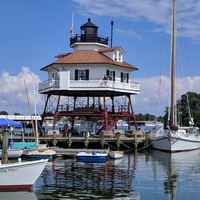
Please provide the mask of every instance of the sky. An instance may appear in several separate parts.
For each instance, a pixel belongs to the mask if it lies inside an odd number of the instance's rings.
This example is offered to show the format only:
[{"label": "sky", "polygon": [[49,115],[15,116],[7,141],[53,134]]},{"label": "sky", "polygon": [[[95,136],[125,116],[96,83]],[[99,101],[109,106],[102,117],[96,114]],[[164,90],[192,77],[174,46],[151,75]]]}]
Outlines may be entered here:
[{"label": "sky", "polygon": [[[120,46],[125,50],[124,61],[135,66],[139,69],[131,74],[132,81],[139,82],[141,89],[141,94],[133,96],[132,101],[134,112],[144,114],[149,113],[157,116],[164,115],[165,107],[168,105],[170,53],[171,13],[171,1],[159,0],[82,0],[0,0],[0,107],[0,111],[7,111],[10,115],[17,113],[29,115],[30,111],[28,104],[30,101],[32,113],[36,108],[36,112],[40,114],[43,112],[45,101],[45,96],[38,94],[38,85],[47,79],[47,73],[40,70],[43,67],[55,61],[55,56],[61,53],[66,53],[74,51],[69,47],[70,33],[70,29],[72,22],[72,13],[74,13],[73,26],[75,34],[80,34],[80,26],[86,23],[89,17],[93,23],[99,27],[98,31],[99,35],[111,38],[111,21],[114,21],[112,46]],[[180,68],[178,82],[178,86],[179,96],[189,91],[193,92],[200,93],[200,58],[199,54],[200,50],[200,2],[197,0],[183,0],[177,2],[177,68]],[[34,107],[36,101],[37,108]]]}]

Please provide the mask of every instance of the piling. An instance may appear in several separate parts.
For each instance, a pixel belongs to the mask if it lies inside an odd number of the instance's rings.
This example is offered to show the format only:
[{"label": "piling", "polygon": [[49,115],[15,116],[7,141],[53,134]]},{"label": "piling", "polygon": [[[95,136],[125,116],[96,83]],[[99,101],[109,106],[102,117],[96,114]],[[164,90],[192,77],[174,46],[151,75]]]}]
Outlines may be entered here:
[{"label": "piling", "polygon": [[120,146],[121,142],[120,137],[120,133],[118,131],[115,136],[116,136],[116,140],[117,150],[120,150]]},{"label": "piling", "polygon": [[2,142],[2,159],[1,163],[4,164],[8,163],[7,162],[7,154],[8,144],[9,132],[6,132],[6,131],[1,134],[3,135]]},{"label": "piling", "polygon": [[72,141],[71,136],[71,132],[69,132],[68,135],[68,148],[71,148]]},{"label": "piling", "polygon": [[102,149],[104,149],[105,140],[104,137],[104,133],[101,133],[101,141],[100,141]]},{"label": "piling", "polygon": [[135,133],[134,133],[134,146],[136,150],[138,146],[137,138],[137,134]]},{"label": "piling", "polygon": [[84,139],[85,138],[84,140],[85,148],[88,148],[89,141],[88,138],[89,137],[88,133],[85,133]]},{"label": "piling", "polygon": [[56,136],[56,132],[53,132],[53,144],[55,147],[57,143]]}]

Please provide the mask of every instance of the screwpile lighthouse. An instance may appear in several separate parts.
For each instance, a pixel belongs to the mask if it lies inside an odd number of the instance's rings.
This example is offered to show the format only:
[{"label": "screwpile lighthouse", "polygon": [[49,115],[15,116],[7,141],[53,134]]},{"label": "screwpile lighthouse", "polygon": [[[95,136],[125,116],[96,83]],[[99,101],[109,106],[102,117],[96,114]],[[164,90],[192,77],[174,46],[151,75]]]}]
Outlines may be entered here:
[{"label": "screwpile lighthouse", "polygon": [[81,31],[80,35],[76,34],[70,38],[70,47],[73,48],[73,52],[58,55],[56,61],[40,69],[47,72],[48,76],[47,80],[39,84],[39,94],[46,94],[46,100],[43,113],[42,114],[42,124],[46,117],[53,116],[53,130],[55,129],[56,121],[59,116],[63,116],[71,118],[72,129],[73,129],[76,117],[85,117],[89,121],[94,118],[98,119],[98,127],[96,127],[96,134],[101,133],[101,131],[108,131],[112,130],[120,119],[126,118],[129,122],[133,121],[137,129],[136,121],[131,101],[131,95],[140,94],[140,83],[132,82],[130,78],[130,73],[138,69],[134,66],[123,61],[123,55],[125,52],[122,47],[108,47],[108,37],[98,36],[98,27],[91,22],[91,18],[87,20],[89,21],[80,27]]}]

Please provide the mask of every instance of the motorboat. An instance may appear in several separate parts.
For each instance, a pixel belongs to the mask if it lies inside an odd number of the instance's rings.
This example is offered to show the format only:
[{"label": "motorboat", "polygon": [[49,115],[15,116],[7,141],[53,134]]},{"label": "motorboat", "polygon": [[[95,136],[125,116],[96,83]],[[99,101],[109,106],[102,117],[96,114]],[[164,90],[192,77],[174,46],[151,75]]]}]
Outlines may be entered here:
[{"label": "motorboat", "polygon": [[98,152],[98,150],[95,150],[91,153],[82,151],[76,154],[76,158],[78,162],[105,162],[107,161],[108,153],[107,151],[102,153]]}]

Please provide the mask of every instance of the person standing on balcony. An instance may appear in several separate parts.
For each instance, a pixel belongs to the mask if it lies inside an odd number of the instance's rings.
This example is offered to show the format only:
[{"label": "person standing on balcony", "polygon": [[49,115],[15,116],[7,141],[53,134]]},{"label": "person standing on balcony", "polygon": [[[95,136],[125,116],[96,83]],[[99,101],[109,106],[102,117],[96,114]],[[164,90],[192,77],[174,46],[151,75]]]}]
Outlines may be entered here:
[{"label": "person standing on balcony", "polygon": [[108,87],[108,83],[109,79],[107,75],[105,74],[103,78],[105,88],[106,87]]}]

